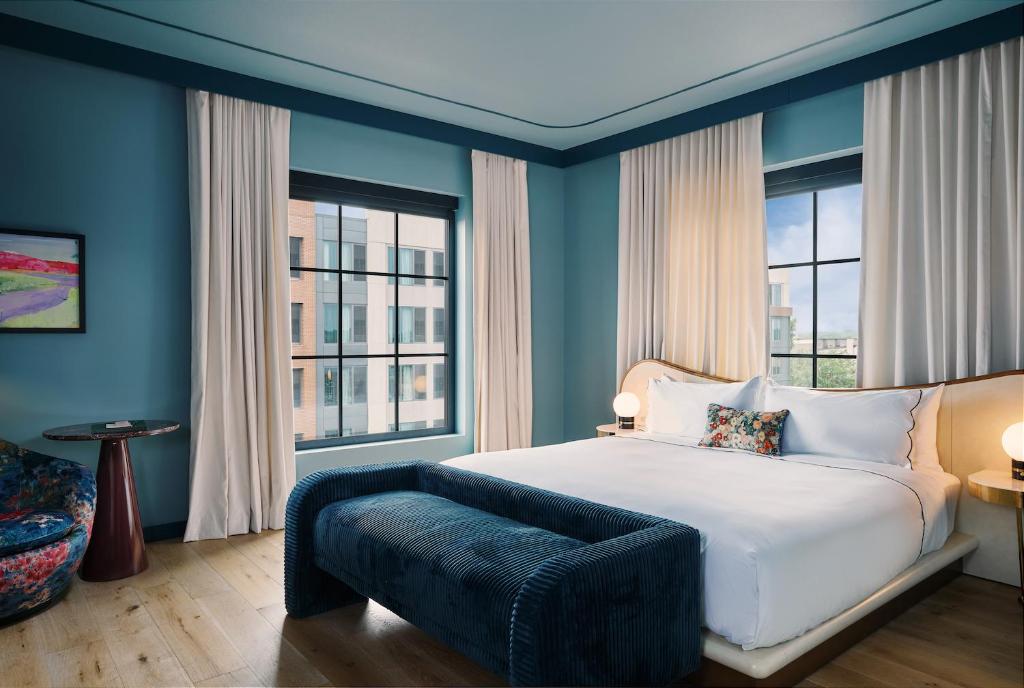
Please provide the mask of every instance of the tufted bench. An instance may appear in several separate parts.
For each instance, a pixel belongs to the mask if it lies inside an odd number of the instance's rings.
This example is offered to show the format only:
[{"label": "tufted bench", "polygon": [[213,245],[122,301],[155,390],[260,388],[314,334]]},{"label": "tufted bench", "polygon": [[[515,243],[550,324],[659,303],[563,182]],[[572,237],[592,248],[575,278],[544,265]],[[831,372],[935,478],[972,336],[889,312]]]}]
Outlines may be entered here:
[{"label": "tufted bench", "polygon": [[286,527],[285,594],[289,615],[303,617],[369,597],[517,685],[660,685],[696,670],[700,655],[699,576],[699,534],[688,526],[433,463],[407,462],[325,470],[299,482],[289,499]]}]

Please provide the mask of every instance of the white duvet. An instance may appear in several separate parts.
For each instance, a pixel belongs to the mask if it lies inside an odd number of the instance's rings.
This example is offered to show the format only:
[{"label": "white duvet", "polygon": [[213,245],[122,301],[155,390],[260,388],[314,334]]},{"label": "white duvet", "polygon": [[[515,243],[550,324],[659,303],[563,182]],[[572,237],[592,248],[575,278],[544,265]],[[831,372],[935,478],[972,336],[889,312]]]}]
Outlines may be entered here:
[{"label": "white duvet", "polygon": [[777,460],[736,451],[697,448],[692,441],[640,432],[630,437],[609,437],[538,448],[470,455],[446,461],[450,465],[606,504],[679,521],[699,529],[703,539],[704,625],[744,649],[771,646],[799,635],[866,598],[924,554],[941,547],[952,531],[959,480],[941,471],[916,471],[879,463],[804,455],[787,455]]}]

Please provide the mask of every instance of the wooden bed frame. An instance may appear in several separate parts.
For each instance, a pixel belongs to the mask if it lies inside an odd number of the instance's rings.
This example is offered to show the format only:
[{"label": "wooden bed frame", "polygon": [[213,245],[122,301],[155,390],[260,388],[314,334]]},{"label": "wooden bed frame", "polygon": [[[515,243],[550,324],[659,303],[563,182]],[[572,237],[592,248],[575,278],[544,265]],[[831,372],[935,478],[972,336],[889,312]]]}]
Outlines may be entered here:
[{"label": "wooden bed frame", "polygon": [[[1010,462],[1001,449],[1001,434],[1007,426],[1024,418],[1024,369],[946,382],[938,419],[938,454],[944,470],[957,476],[962,484],[955,531],[942,549],[928,554],[867,599],[800,636],[775,646],[747,651],[705,630],[703,666],[685,682],[711,686],[791,686],[962,572],[1014,585],[1018,583],[1017,554],[1013,538],[1000,536],[1014,531],[1013,510],[981,502],[967,495],[967,475],[986,468],[1010,471]],[[646,392],[649,379],[666,375],[677,380],[693,382],[735,382],[652,358],[638,362],[626,372],[619,390],[635,393],[642,403],[636,421],[643,428],[647,410]],[[909,389],[934,386],[941,383],[903,387]],[[838,393],[851,390],[826,390]]]}]

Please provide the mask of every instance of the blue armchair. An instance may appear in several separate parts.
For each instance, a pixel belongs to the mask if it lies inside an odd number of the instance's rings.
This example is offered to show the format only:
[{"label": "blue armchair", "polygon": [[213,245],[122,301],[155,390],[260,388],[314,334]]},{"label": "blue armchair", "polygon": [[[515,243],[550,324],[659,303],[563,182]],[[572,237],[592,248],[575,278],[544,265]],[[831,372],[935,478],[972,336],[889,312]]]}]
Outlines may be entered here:
[{"label": "blue armchair", "polygon": [[91,532],[95,510],[96,484],[92,473],[86,466],[34,452],[0,440],[0,624],[37,611],[59,598],[69,585],[83,558]]}]

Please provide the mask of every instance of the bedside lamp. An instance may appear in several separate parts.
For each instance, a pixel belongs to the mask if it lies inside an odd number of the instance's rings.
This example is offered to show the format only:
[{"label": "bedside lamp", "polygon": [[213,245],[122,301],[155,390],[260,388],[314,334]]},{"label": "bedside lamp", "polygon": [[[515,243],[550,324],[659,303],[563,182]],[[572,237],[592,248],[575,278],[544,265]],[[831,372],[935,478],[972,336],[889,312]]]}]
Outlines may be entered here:
[{"label": "bedside lamp", "polygon": [[638,398],[635,394],[628,392],[617,394],[613,401],[613,408],[618,418],[618,427],[621,429],[634,429],[634,419],[640,408],[640,403]]},{"label": "bedside lamp", "polygon": [[1002,445],[1004,450],[1011,458],[1011,474],[1013,479],[1018,480],[1024,480],[1024,422],[1018,422],[1008,427],[1002,435]]}]

